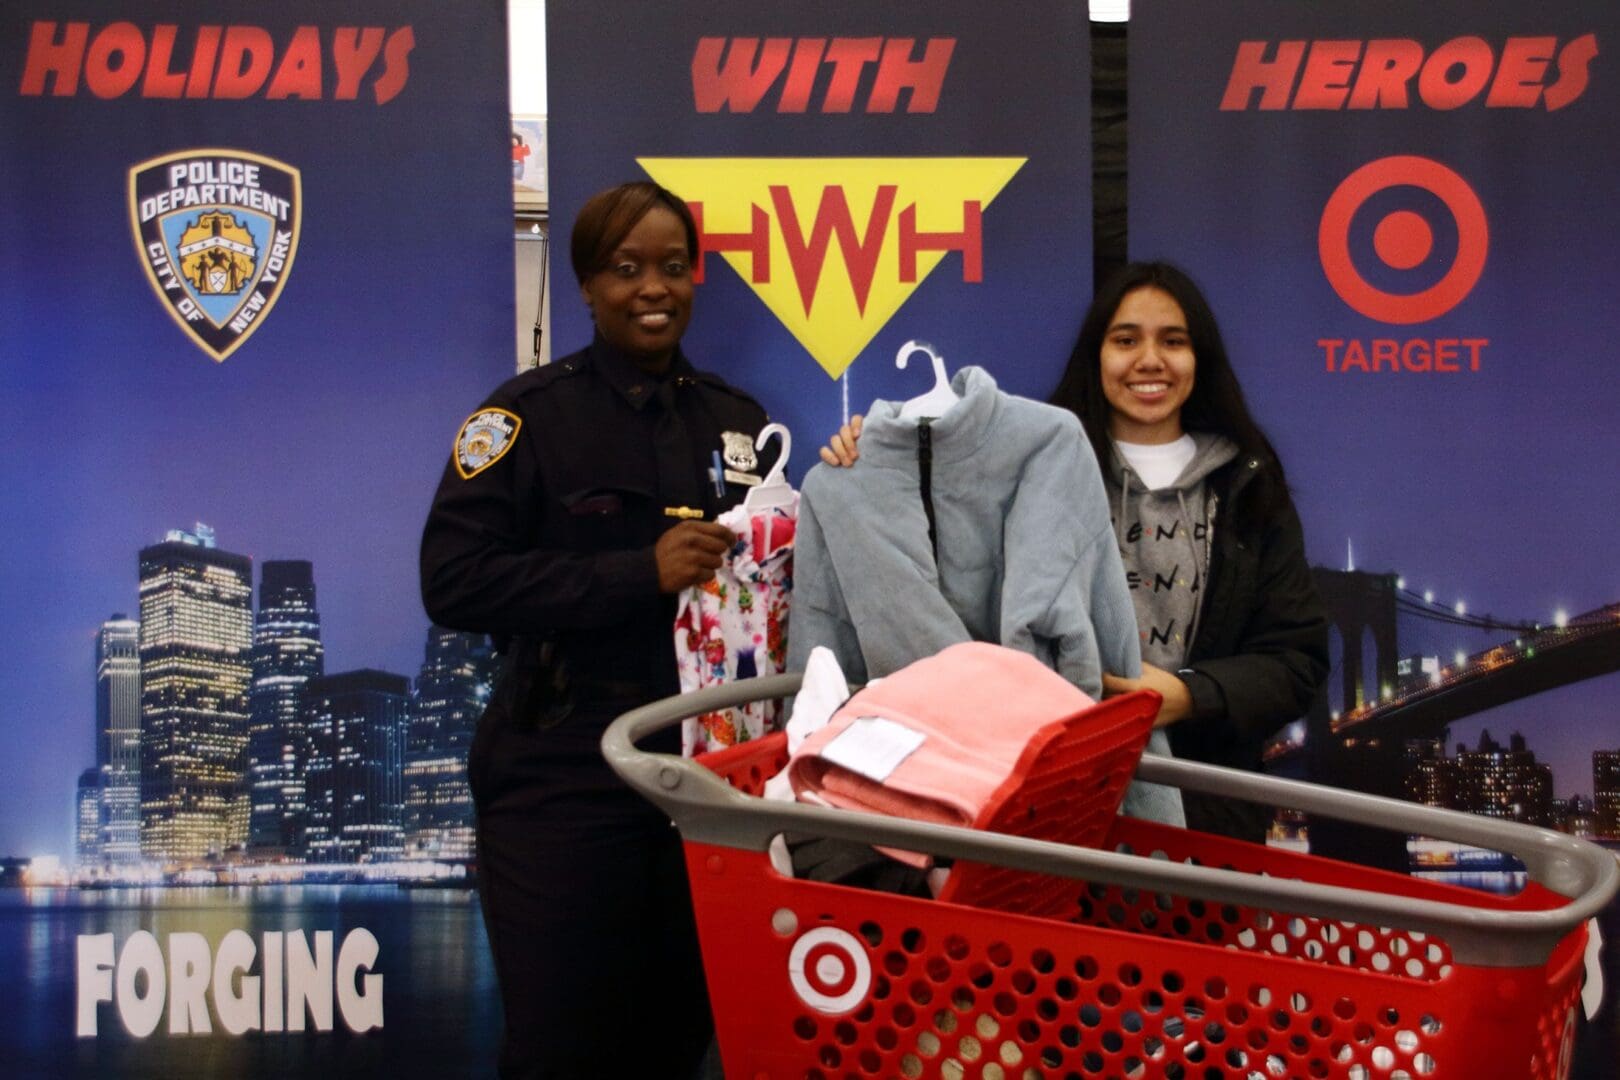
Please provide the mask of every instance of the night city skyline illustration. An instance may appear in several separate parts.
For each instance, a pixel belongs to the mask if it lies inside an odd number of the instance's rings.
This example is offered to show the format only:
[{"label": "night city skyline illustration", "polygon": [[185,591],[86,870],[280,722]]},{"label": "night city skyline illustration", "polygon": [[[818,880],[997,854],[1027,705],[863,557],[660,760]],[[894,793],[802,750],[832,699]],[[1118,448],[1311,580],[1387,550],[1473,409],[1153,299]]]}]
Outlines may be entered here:
[{"label": "night city skyline illustration", "polygon": [[[221,847],[233,847],[235,860],[312,862],[381,861],[406,858],[401,832],[405,821],[406,735],[412,725],[411,707],[430,676],[431,655],[425,661],[420,637],[411,662],[399,662],[393,669],[334,664],[323,640],[335,624],[315,601],[317,570],[309,560],[261,560],[256,589],[254,560],[230,552],[228,542],[217,541],[214,530],[200,524],[190,529],[169,530],[164,540],[141,549],[140,612],[149,619],[162,608],[155,606],[148,556],[163,549],[178,553],[183,564],[191,555],[226,564],[211,571],[231,579],[228,597],[215,597],[214,625],[202,629],[234,647],[240,657],[236,730],[242,743],[234,748],[246,765],[235,781],[251,809],[237,826],[233,841],[207,849],[164,850],[162,841],[152,839],[150,820],[153,808],[147,805],[146,857],[176,856],[223,862]],[[310,679],[338,683],[329,689],[350,694],[349,710],[357,716],[380,707],[397,711],[387,725],[398,729],[399,746],[377,750],[371,763],[379,785],[393,784],[389,811],[380,814],[392,838],[378,842],[374,851],[363,845],[338,852],[323,836],[318,813],[304,801],[310,797],[309,776],[317,777],[314,787],[330,806],[336,789],[318,754],[291,754],[284,738],[274,752],[247,743],[276,737],[290,722],[301,730],[310,723],[309,703],[299,704]],[[140,819],[137,773],[134,799],[108,780],[109,767],[116,777],[116,734],[110,732],[107,715],[112,681],[104,674],[113,657],[107,641],[125,635],[133,646],[142,620],[123,616],[109,605],[109,617],[96,627],[96,639],[81,671],[94,676],[83,699],[95,718],[80,748],[77,791],[69,784],[55,804],[59,819],[65,818],[70,839],[53,850],[0,852],[12,857],[54,853],[70,863],[87,849],[86,798],[100,798],[101,838],[87,841],[103,865],[140,858],[139,830],[130,856],[130,803],[135,803],[134,818]],[[1459,762],[1477,758],[1489,746],[1512,747],[1548,773],[1548,797],[1563,806],[1576,793],[1582,798],[1573,809],[1591,811],[1594,795],[1614,797],[1614,791],[1594,791],[1593,761],[1605,751],[1620,751],[1620,746],[1580,739],[1598,732],[1570,732],[1562,741],[1547,731],[1508,717],[1507,713],[1532,714],[1538,702],[1561,692],[1555,691],[1450,722],[1444,729],[1448,738],[1428,731],[1426,756]],[[1382,687],[1383,704],[1399,703],[1487,662],[1496,663],[1517,634],[1522,658],[1526,628],[1503,629],[1502,621],[1487,615],[1470,615],[1465,604],[1444,605],[1395,579],[1404,615],[1401,626],[1433,629],[1437,623],[1495,643],[1466,652],[1461,644],[1448,656],[1400,643],[1401,659],[1417,668],[1403,671],[1397,687]],[[417,752],[415,790],[422,799],[424,758],[442,758],[439,767],[460,775],[451,781],[464,784],[465,755],[478,709],[462,714],[452,754]],[[1345,677],[1342,644],[1335,643],[1335,670],[1329,679],[1334,728],[1377,710],[1381,702],[1369,700],[1347,710],[1342,694],[1355,692]],[[1620,608],[1573,615],[1579,631],[1583,625],[1612,633],[1620,632]],[[459,840],[451,845],[450,858],[465,857],[471,810],[466,806]],[[1569,632],[1569,614],[1561,612],[1542,631],[1547,634]],[[367,806],[384,797],[361,781],[357,798]],[[49,824],[52,807],[36,807],[35,822]],[[1562,826],[1544,806],[1536,823]],[[272,733],[264,714],[278,711],[281,720]],[[140,668],[139,650],[130,647],[128,663]],[[435,635],[449,632],[427,626],[426,633],[430,650]],[[126,749],[124,785],[129,783],[130,755]],[[484,664],[485,693],[494,669]],[[280,661],[267,655],[279,647],[285,654]],[[1560,751],[1559,743],[1577,742],[1571,751]],[[1374,674],[1372,660],[1362,657],[1369,675]],[[150,727],[154,714],[148,701],[146,725]],[[148,755],[155,745],[149,731],[146,741]],[[149,653],[158,640],[148,633]],[[86,796],[87,783],[101,794]],[[121,848],[126,854],[118,858],[108,854]]]},{"label": "night city skyline illustration", "polygon": [[472,809],[466,782],[466,753],[494,677],[494,658],[487,638],[428,625],[412,676],[369,668],[341,670],[326,663],[314,565],[306,560],[253,560],[218,545],[213,528],[201,523],[140,549],[138,619],[116,611],[98,626],[94,647],[94,739],[74,797],[72,845],[54,856],[87,872],[129,875],[138,866],[433,861],[465,864],[471,857]]}]

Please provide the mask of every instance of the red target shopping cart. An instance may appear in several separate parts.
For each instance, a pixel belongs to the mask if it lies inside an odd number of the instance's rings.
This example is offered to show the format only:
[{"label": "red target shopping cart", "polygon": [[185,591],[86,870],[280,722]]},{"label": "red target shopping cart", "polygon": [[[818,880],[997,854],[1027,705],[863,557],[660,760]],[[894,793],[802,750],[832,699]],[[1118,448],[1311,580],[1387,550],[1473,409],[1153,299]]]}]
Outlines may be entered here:
[{"label": "red target shopping cart", "polygon": [[[1568,1075],[1588,919],[1616,894],[1620,867],[1605,850],[1555,832],[1206,765],[1148,756],[1135,769],[1140,779],[1508,852],[1526,864],[1529,882],[1517,896],[1500,897],[1238,841],[1095,812],[1097,791],[1117,799],[1117,753],[1074,754],[1071,741],[1053,738],[1020,761],[1023,798],[1008,803],[1032,821],[1075,811],[1100,832],[1095,848],[762,799],[755,796],[787,759],[781,734],[691,761],[637,750],[634,741],[687,717],[797,691],[799,675],[745,681],[655,703],[620,717],[603,737],[604,754],[621,777],[670,815],[682,832],[726,1076],[732,1080],[928,1077],[1016,1080],[1089,1078],[1413,1080],[1554,1080]],[[786,877],[772,869],[766,851],[777,834],[827,837],[951,857],[956,865],[942,899],[921,899]],[[1131,747],[1150,709],[1118,701],[1101,721],[1120,735],[1101,744]]]}]

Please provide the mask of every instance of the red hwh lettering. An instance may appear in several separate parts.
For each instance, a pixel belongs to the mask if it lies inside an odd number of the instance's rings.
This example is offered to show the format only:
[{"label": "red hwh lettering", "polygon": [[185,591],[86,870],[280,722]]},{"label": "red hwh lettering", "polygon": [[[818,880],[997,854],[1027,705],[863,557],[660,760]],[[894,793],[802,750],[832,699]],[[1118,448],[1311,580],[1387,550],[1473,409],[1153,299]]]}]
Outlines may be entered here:
[{"label": "red hwh lettering", "polygon": [[912,60],[915,38],[801,38],[703,37],[695,47],[691,67],[694,102],[697,112],[751,113],[781,80],[776,109],[778,113],[802,113],[808,110],[823,65],[832,68],[821,97],[821,113],[849,113],[853,108],[868,65],[877,64],[865,105],[867,113],[893,113],[897,108],[901,89],[910,90],[906,111],[914,114],[935,112],[955,43],[955,38],[929,38],[920,59]]},{"label": "red hwh lettering", "polygon": [[[789,262],[807,317],[814,301],[831,241],[836,239],[846,265],[858,310],[863,316],[876,270],[876,265],[894,210],[898,188],[894,185],[879,185],[863,234],[858,235],[843,185],[823,186],[807,239],[787,185],[773,185],[769,188],[773,208],[780,224]],[[963,226],[960,232],[926,232],[917,230],[915,204],[905,206],[898,213],[899,281],[910,284],[918,280],[917,255],[924,251],[959,252],[963,255],[963,282],[982,282],[982,205],[976,200],[963,202]],[[693,200],[690,205],[699,229],[699,249],[694,268],[694,282],[703,283],[705,254],[740,250],[752,256],[750,279],[755,284],[770,282],[770,214],[757,205],[751,206],[749,232],[721,233],[704,230],[704,203]]]},{"label": "red hwh lettering", "polygon": [[956,233],[917,232],[915,205],[906,207],[900,214],[899,263],[899,279],[907,284],[917,281],[916,256],[919,251],[960,251],[963,256],[963,282],[978,283],[982,281],[982,255],[981,234],[982,210],[979,201],[965,201],[963,205],[963,230]]},{"label": "red hwh lettering", "polygon": [[755,283],[767,283],[770,279],[770,249],[769,216],[758,206],[751,206],[751,230],[746,233],[721,233],[706,231],[704,227],[703,202],[691,201],[688,205],[693,215],[700,239],[699,248],[693,269],[693,283],[702,284],[705,275],[704,255],[709,252],[742,251],[751,255],[751,267],[750,280]]},{"label": "red hwh lettering", "polygon": [[858,311],[862,316],[897,189],[892,185],[880,185],[868,220],[864,238],[857,241],[851,212],[842,185],[825,187],[816,211],[810,239],[806,242],[787,187],[773,184],[769,190],[780,222],[789,260],[808,317],[817,290],[830,238],[836,233],[850,277]]}]

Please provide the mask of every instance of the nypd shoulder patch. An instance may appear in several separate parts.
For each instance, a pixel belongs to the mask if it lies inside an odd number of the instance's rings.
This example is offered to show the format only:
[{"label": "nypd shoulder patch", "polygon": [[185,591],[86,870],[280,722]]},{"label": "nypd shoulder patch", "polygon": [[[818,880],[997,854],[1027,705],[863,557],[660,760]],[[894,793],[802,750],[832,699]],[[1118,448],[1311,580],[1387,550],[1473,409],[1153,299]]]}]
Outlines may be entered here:
[{"label": "nypd shoulder patch", "polygon": [[464,422],[457,435],[454,454],[455,465],[462,479],[470,479],[500,460],[513,446],[522,422],[516,414],[500,408],[485,408],[475,413]]}]

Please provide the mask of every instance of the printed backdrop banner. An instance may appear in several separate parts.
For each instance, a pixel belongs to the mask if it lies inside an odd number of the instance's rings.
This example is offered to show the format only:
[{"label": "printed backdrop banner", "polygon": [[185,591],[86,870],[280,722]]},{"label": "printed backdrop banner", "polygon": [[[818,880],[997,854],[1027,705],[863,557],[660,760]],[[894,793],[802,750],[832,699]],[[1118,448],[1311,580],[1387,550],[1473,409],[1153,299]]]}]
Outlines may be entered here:
[{"label": "printed backdrop banner", "polygon": [[502,152],[508,119],[503,2],[173,3],[126,21],[112,4],[24,0],[0,15],[0,550],[12,552],[0,572],[0,857],[0,977],[9,988],[0,1033],[6,1075],[442,1075],[491,1058],[500,1018],[475,898],[468,888],[401,889],[397,877],[464,872],[471,813],[455,761],[471,721],[433,688],[475,699],[489,661],[476,638],[430,631],[416,588],[416,546],[430,497],[464,414],[512,369],[511,180]]},{"label": "printed backdrop banner", "polygon": [[[986,367],[1005,390],[1045,398],[1066,358],[1091,287],[1088,30],[1084,5],[1050,1],[1020,6],[1017,18],[989,19],[983,4],[960,2],[851,3],[721,2],[700,7],[554,0],[548,4],[551,212],[561,239],[590,194],[623,181],[652,178],[685,198],[700,217],[704,252],[686,352],[699,368],[716,371],[757,397],[798,439],[790,472],[800,478],[847,409],[861,413],[874,398],[909,399],[934,384],[924,356],[898,372],[895,353],[910,339],[932,343],[952,372],[970,363]],[[553,260],[555,356],[584,347],[592,330],[566,260]]]},{"label": "printed backdrop banner", "polygon": [[[1206,287],[1252,406],[1282,455],[1335,624],[1335,665],[1326,706],[1274,748],[1276,767],[1318,779],[1541,824],[1614,843],[1620,839],[1620,578],[1617,567],[1620,376],[1612,362],[1620,262],[1620,128],[1620,6],[1600,0],[1530,7],[1508,0],[1416,4],[1157,1],[1135,5],[1130,33],[1130,244],[1133,257],[1179,261]],[[1580,1059],[1589,1076],[1613,1076],[1619,1050],[1611,943],[1609,1004],[1596,1025],[1603,1047]],[[1461,873],[1480,855],[1413,843],[1411,866]]]}]

